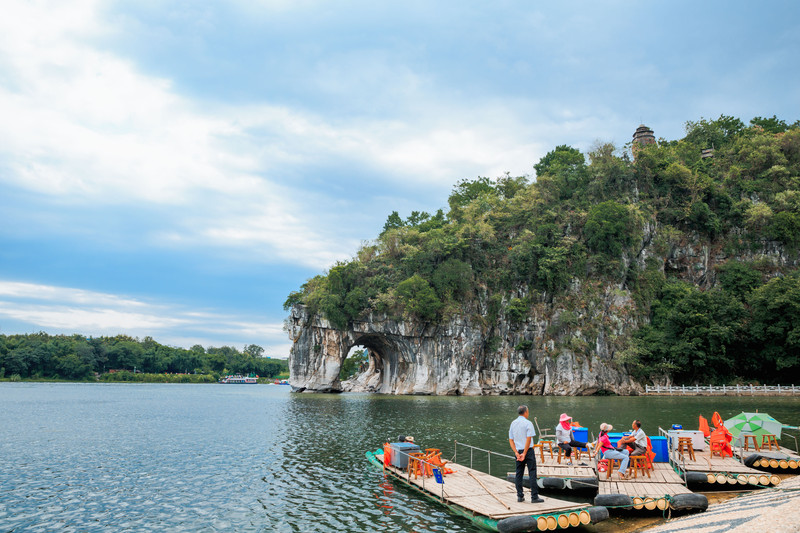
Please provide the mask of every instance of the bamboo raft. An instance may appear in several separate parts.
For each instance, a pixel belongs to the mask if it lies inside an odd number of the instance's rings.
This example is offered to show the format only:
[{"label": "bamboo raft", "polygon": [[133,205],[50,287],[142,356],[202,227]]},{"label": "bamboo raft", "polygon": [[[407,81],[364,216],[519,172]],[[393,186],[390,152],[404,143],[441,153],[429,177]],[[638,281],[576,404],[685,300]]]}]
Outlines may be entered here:
[{"label": "bamboo raft", "polygon": [[[562,463],[558,462],[556,454],[550,455],[546,452],[542,453],[537,452],[537,484],[540,489],[545,490],[587,491],[596,492],[598,488],[598,480],[593,460],[589,458],[587,452],[581,452],[581,459],[575,459],[573,465],[569,465],[562,456]],[[508,482],[514,482],[515,473],[509,472],[506,478]],[[527,475],[525,481],[526,486],[530,486]]]},{"label": "bamboo raft", "polygon": [[[704,495],[692,493],[683,483],[683,479],[666,463],[653,463],[653,468],[650,472],[650,477],[639,472],[636,478],[629,478],[624,480],[617,478],[615,473],[607,479],[604,473],[600,473],[598,494],[594,501],[595,505],[602,505],[608,507],[652,511],[656,510],[663,511],[704,511],[708,505],[707,499]],[[629,467],[629,473],[633,472]]]},{"label": "bamboo raft", "polygon": [[443,505],[456,514],[469,519],[474,523],[488,530],[505,532],[524,531],[540,531],[562,529],[598,522],[608,517],[608,512],[603,508],[592,507],[587,504],[567,501],[546,497],[544,503],[517,502],[516,488],[514,484],[460,464],[449,462],[446,467],[454,471],[444,476],[442,484],[437,483],[434,477],[410,474],[407,470],[384,464],[382,449],[365,454],[373,465],[382,467],[385,473],[429,498]]},{"label": "bamboo raft", "polygon": [[769,486],[777,486],[781,480],[777,475],[769,475],[743,464],[737,459],[730,457],[709,456],[696,451],[694,461],[687,454],[673,451],[673,464],[676,469],[685,474],[687,483],[696,484],[708,484],[727,485],[738,490],[743,490]]},{"label": "bamboo raft", "polygon": [[783,472],[793,474],[800,474],[800,455],[790,449],[783,447],[776,451],[770,450],[744,450],[740,448],[734,448],[734,454],[742,459],[745,465],[758,469]]}]

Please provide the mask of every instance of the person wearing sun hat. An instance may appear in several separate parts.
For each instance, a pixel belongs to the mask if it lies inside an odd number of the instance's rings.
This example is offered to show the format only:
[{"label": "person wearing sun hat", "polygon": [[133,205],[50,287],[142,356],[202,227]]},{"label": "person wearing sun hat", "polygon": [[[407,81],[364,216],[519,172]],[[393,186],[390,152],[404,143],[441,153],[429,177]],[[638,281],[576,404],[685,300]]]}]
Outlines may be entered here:
[{"label": "person wearing sun hat", "polygon": [[618,475],[622,480],[627,479],[627,473],[626,473],[629,461],[629,453],[627,449],[623,450],[616,449],[611,444],[607,433],[614,429],[612,425],[603,422],[600,426],[600,433],[598,437],[598,445],[604,459],[618,459],[621,461]]},{"label": "person wearing sun hat", "polygon": [[[572,465],[572,460],[571,456],[573,447],[580,448],[587,448],[587,443],[576,441],[573,436],[573,432],[571,424],[572,417],[562,412],[558,424],[555,429],[557,446],[564,450],[568,465]],[[581,463],[581,466],[585,466],[585,463]]]}]

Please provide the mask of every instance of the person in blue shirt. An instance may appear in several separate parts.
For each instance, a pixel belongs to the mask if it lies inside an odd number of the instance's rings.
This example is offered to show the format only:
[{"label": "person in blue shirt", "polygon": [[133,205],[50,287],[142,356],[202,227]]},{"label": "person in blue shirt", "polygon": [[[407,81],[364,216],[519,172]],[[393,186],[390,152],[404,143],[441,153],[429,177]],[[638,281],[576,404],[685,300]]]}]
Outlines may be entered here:
[{"label": "person in blue shirt", "polygon": [[527,467],[530,480],[532,503],[541,503],[545,500],[539,497],[535,456],[534,450],[532,449],[535,432],[533,425],[529,419],[529,411],[527,406],[522,405],[518,407],[518,416],[511,424],[509,430],[509,443],[514,453],[516,460],[516,470],[515,483],[517,492],[518,502],[524,502],[523,481],[525,469]]}]

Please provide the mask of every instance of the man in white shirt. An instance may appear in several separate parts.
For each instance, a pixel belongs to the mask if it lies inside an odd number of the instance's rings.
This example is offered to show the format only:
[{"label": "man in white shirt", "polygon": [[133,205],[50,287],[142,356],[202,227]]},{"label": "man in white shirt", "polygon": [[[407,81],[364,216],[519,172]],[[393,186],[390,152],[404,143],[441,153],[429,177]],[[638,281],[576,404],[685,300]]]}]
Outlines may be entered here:
[{"label": "man in white shirt", "polygon": [[645,433],[641,428],[641,422],[635,419],[632,423],[632,428],[633,432],[631,435],[623,437],[618,441],[618,446],[628,445],[632,450],[630,456],[644,455],[647,450],[647,437]]},{"label": "man in white shirt", "polygon": [[533,425],[529,420],[529,409],[523,405],[518,408],[518,417],[511,423],[509,431],[509,442],[516,459],[516,472],[515,483],[517,492],[518,502],[524,502],[523,479],[526,466],[529,474],[531,490],[531,503],[541,503],[545,500],[539,497],[538,490],[535,455],[532,448],[535,431]]}]

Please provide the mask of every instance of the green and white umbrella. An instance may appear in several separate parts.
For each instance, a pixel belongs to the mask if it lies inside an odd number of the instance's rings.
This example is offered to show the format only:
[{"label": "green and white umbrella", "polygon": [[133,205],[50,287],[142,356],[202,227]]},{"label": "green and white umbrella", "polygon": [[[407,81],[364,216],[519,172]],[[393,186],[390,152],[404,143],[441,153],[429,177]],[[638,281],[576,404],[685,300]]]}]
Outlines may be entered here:
[{"label": "green and white umbrella", "polygon": [[759,437],[769,434],[775,435],[780,440],[783,424],[766,413],[751,413],[743,412],[723,422],[725,426],[734,437],[738,437],[742,433],[755,435]]}]

